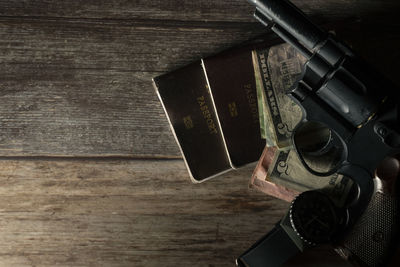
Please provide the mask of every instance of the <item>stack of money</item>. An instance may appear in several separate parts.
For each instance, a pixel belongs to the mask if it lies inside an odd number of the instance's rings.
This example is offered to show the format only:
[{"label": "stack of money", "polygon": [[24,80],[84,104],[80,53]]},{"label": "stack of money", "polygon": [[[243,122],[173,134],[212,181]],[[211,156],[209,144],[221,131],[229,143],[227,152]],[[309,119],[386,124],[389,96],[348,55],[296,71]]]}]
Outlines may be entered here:
[{"label": "stack of money", "polygon": [[253,50],[253,60],[256,82],[261,133],[262,137],[266,139],[266,147],[253,174],[250,185],[268,194],[287,201],[291,201],[298,193],[319,188],[330,187],[343,183],[343,177],[337,174],[324,177],[314,175],[307,171],[303,165],[293,146],[292,139],[293,130],[302,119],[302,112],[300,107],[287,96],[287,91],[291,89],[301,74],[306,59],[292,47],[288,44],[282,44],[266,48]]}]

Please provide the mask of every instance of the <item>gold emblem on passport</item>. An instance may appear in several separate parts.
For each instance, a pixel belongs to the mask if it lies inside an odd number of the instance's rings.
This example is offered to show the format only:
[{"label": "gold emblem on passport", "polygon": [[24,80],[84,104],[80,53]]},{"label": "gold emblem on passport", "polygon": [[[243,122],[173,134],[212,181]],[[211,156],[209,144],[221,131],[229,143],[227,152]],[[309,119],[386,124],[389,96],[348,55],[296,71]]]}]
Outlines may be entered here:
[{"label": "gold emblem on passport", "polygon": [[230,103],[228,104],[229,112],[232,118],[233,117],[237,117],[238,115],[237,107],[235,102]]},{"label": "gold emblem on passport", "polygon": [[186,129],[189,129],[187,130],[194,128],[194,125],[191,117],[189,116],[185,116],[187,117],[183,117],[183,121]]}]

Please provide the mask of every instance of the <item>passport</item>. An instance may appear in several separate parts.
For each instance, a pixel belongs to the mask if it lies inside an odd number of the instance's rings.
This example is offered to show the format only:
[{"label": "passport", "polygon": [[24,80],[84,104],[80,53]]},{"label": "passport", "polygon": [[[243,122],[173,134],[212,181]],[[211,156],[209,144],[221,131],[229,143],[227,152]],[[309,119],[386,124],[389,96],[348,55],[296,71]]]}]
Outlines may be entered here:
[{"label": "passport", "polygon": [[205,75],[200,60],[180,69],[157,77],[153,79],[154,85],[165,112],[173,133],[182,153],[183,157],[191,178],[193,182],[200,182],[228,171],[232,169],[223,139],[221,130],[218,124],[216,114],[212,102]]},{"label": "passport", "polygon": [[218,122],[221,128],[226,146],[232,163],[232,167],[236,168],[258,160],[265,146],[265,141],[261,137],[258,111],[257,92],[256,92],[254,71],[252,59],[252,50],[243,48],[238,50],[232,51],[207,58],[202,60],[203,68],[206,75],[213,102],[218,118]]}]

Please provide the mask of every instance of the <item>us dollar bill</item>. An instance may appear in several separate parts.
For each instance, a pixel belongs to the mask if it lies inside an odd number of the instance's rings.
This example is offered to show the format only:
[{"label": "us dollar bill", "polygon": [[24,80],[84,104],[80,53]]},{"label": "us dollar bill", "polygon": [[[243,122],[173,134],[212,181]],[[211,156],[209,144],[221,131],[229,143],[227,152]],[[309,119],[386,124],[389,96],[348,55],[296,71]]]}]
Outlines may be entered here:
[{"label": "us dollar bill", "polygon": [[274,136],[274,125],[269,115],[268,117],[268,108],[266,96],[263,83],[263,79],[261,75],[261,72],[259,64],[256,64],[258,55],[257,50],[254,50],[252,54],[254,64],[255,78],[256,89],[259,115],[260,125],[260,129],[261,137],[266,140],[267,147],[276,147],[276,139]]},{"label": "us dollar bill", "polygon": [[303,165],[298,155],[295,150],[277,150],[265,176],[265,180],[299,192],[303,192],[309,190],[321,189],[326,190],[336,203],[339,206],[343,205],[347,195],[349,192],[353,184],[352,180],[340,174],[335,173],[329,176],[317,176],[310,173]]},{"label": "us dollar bill", "polygon": [[250,187],[258,190],[266,194],[270,195],[288,202],[291,202],[299,193],[298,191],[290,189],[286,187],[272,182],[267,180],[267,174],[275,155],[277,151],[276,147],[268,147],[266,146],[258,162],[256,167],[253,172],[250,182]]},{"label": "us dollar bill", "polygon": [[290,149],[292,132],[295,127],[300,121],[302,117],[302,112],[299,106],[290,99],[286,93],[293,85],[301,73],[306,59],[291,46],[288,44],[280,44],[266,49],[262,49],[253,51],[253,60],[256,82],[258,85],[259,104],[260,120],[268,146],[276,146],[280,149]]}]

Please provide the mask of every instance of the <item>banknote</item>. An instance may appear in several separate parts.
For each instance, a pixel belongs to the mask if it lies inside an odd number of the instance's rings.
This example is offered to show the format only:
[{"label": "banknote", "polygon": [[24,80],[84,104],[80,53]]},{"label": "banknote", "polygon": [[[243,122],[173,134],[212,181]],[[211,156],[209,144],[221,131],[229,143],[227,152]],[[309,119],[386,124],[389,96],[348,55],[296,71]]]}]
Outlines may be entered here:
[{"label": "banknote", "polygon": [[274,147],[268,147],[266,146],[258,162],[256,167],[253,172],[250,183],[250,187],[267,194],[286,201],[290,202],[300,193],[297,191],[289,188],[283,185],[272,182],[268,179],[267,174],[275,155],[279,151]]},{"label": "banknote", "polygon": [[295,127],[300,121],[302,117],[302,113],[300,107],[289,98],[286,93],[295,83],[302,71],[306,59],[291,46],[288,44],[282,44],[263,49],[253,50],[253,62],[257,87],[257,89],[263,91],[258,93],[259,99],[260,114],[264,137],[267,141],[267,146],[276,146],[280,149],[290,149],[292,132]]},{"label": "banknote", "polygon": [[330,195],[334,196],[334,198],[338,205],[342,205],[348,192],[349,192],[353,183],[349,178],[337,173],[327,176],[318,176],[311,173],[305,168],[296,151],[291,149],[292,150],[276,150],[273,157],[269,165],[268,171],[264,179],[275,184],[300,192],[311,190],[320,189],[328,190]]},{"label": "banknote", "polygon": [[[273,123],[267,113],[268,111],[267,101],[264,88],[263,81],[261,75],[261,71],[258,64],[253,64],[254,68],[256,89],[259,114],[259,118],[260,126],[261,137],[266,140],[266,146],[271,147],[276,146],[276,140],[274,136],[274,129]],[[253,50],[252,54],[253,62],[257,62],[257,50]]]},{"label": "banknote", "polygon": [[326,191],[332,198],[335,203],[339,206],[343,205],[347,195],[353,184],[352,180],[344,176],[339,174],[323,177],[313,175],[306,170],[301,163],[299,158],[294,150],[279,150],[275,147],[265,147],[265,148],[252,175],[250,183],[250,187],[258,190],[264,193],[286,201],[290,202],[300,193],[309,190],[319,189]]}]

